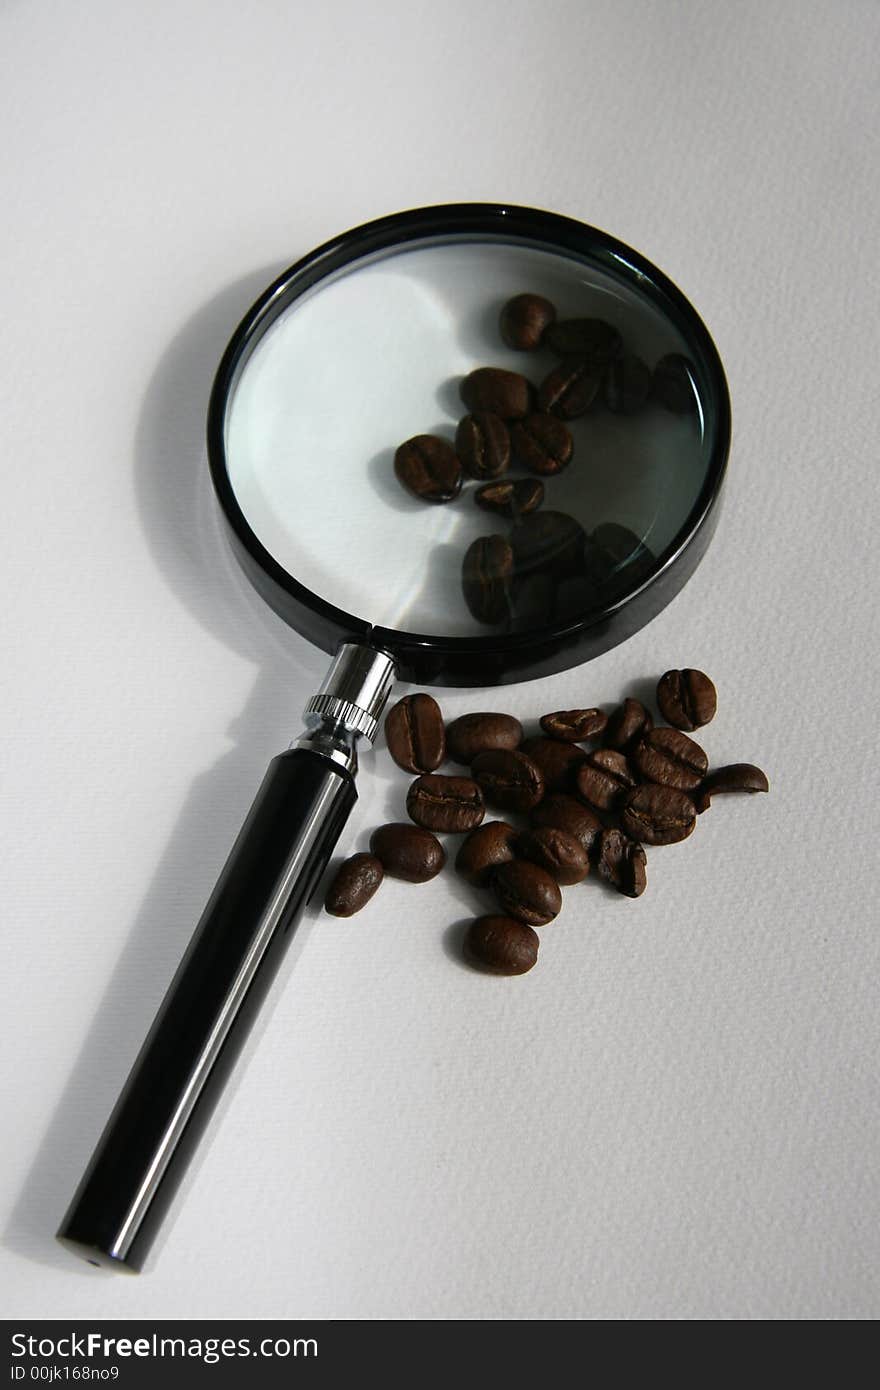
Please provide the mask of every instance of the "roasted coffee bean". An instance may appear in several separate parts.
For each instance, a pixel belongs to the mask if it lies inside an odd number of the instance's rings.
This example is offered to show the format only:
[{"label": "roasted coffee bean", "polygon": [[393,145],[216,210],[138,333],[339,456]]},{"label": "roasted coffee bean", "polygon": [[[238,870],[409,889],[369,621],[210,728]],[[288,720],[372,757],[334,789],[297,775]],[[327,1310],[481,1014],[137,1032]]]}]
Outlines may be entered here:
[{"label": "roasted coffee bean", "polygon": [[555,590],[554,618],[559,622],[575,622],[584,620],[587,616],[601,606],[603,598],[600,588],[592,578],[585,574],[577,574],[560,581]]},{"label": "roasted coffee bean", "polygon": [[579,572],[582,562],[585,533],[577,521],[567,514],[549,510],[540,511],[517,522],[512,529],[510,541],[517,578],[536,571],[542,571],[558,581]]},{"label": "roasted coffee bean", "polygon": [[625,355],[609,362],[604,379],[603,388],[604,401],[608,409],[613,412],[627,415],[635,413],[645,405],[651,388],[652,380],[651,371],[641,359],[632,355]]},{"label": "roasted coffee bean", "polygon": [[637,783],[625,756],[616,750],[600,749],[588,754],[583,765],[576,770],[576,789],[580,798],[590,806],[606,812],[614,810],[622,803],[627,794]]},{"label": "roasted coffee bean", "polygon": [[374,854],[358,853],[345,860],[340,866],[327,891],[325,902],[325,911],[334,916],[349,917],[363,908],[377,890],[384,876],[383,864]]},{"label": "roasted coffee bean", "polygon": [[678,729],[690,732],[709,723],[714,717],[717,707],[717,692],[712,680],[701,671],[687,668],[682,670],[669,670],[661,677],[657,686],[657,703],[668,724]]},{"label": "roasted coffee bean", "polygon": [[592,543],[590,554],[592,565],[591,573],[601,581],[606,597],[610,599],[637,587],[647,578],[655,564],[655,556],[631,530],[616,523],[600,523],[589,536]]},{"label": "roasted coffee bean", "polygon": [[544,795],[544,780],[540,768],[530,757],[520,750],[495,749],[479,753],[473,760],[471,767],[472,775],[482,789],[485,799],[492,804],[508,810],[526,812],[538,803]]},{"label": "roasted coffee bean", "polygon": [[433,773],[421,776],[411,784],[407,797],[407,813],[416,824],[432,831],[447,832],[463,832],[471,830],[482,822],[485,812],[485,805],[482,792],[478,784],[472,779]]},{"label": "roasted coffee bean", "polygon": [[545,629],[552,621],[554,613],[556,586],[552,576],[539,572],[533,572],[521,577],[515,577],[512,591],[510,629],[514,632],[538,631]]},{"label": "roasted coffee bean", "polygon": [[734,764],[715,769],[703,780],[694,796],[697,812],[701,813],[708,808],[713,796],[719,794],[769,792],[769,784],[765,773],[757,766],[746,764]]},{"label": "roasted coffee bean", "polygon": [[469,766],[478,754],[488,750],[516,749],[522,741],[523,729],[519,721],[508,714],[485,712],[478,712],[462,716],[450,723],[446,732],[447,756],[456,762]]},{"label": "roasted coffee bean", "polygon": [[544,497],[544,485],[538,478],[528,479],[508,480],[486,483],[474,491],[474,502],[482,508],[513,520],[533,512],[542,504]]},{"label": "roasted coffee bean", "polygon": [[386,718],[384,727],[387,747],[395,763],[404,770],[413,773],[431,772],[441,765],[445,756],[445,728],[440,707],[430,695],[419,693],[402,698],[394,705]]},{"label": "roasted coffee bean", "polygon": [[599,838],[597,868],[599,875],[626,896],[637,897],[644,892],[646,885],[646,855],[641,845],[617,828],[603,829]]},{"label": "roasted coffee bean", "polygon": [[495,479],[505,473],[509,467],[511,458],[511,442],[508,427],[499,416],[486,411],[479,411],[463,417],[458,426],[455,438],[455,449],[462,466],[468,475],[478,480]]},{"label": "roasted coffee bean", "polygon": [[622,340],[618,331],[609,324],[599,319],[571,319],[556,322],[545,331],[544,343],[559,356],[582,355],[593,357],[601,361],[606,361],[619,355],[622,350]]},{"label": "roasted coffee bean", "polygon": [[554,794],[546,797],[530,814],[531,825],[536,828],[555,827],[563,830],[578,839],[588,856],[592,857],[595,845],[602,828],[602,823],[594,812],[571,796],[563,794]]},{"label": "roasted coffee bean", "polygon": [[489,913],[470,923],[464,941],[465,956],[478,967],[491,973],[508,976],[524,974],[536,964],[539,947],[539,937],[532,928],[512,918]]},{"label": "roasted coffee bean", "polygon": [[373,831],[370,841],[370,849],[390,876],[414,883],[425,882],[435,877],[446,863],[446,853],[439,841],[425,828],[405,823],[387,823]]},{"label": "roasted coffee bean", "polygon": [[539,721],[542,729],[551,738],[568,742],[578,742],[591,740],[600,737],[605,730],[608,720],[603,711],[597,708],[553,712],[542,716]]},{"label": "roasted coffee bean", "polygon": [[684,414],[697,411],[697,395],[693,380],[693,364],[685,357],[679,354],[670,354],[660,359],[655,366],[652,380],[651,393],[652,397],[668,410],[677,414]]},{"label": "roasted coffee bean", "polygon": [[495,868],[515,858],[515,846],[519,838],[519,833],[513,826],[501,821],[492,821],[484,823],[469,834],[460,847],[455,863],[455,868],[463,877],[476,886],[485,886],[490,880]]},{"label": "roasted coffee bean", "polygon": [[619,751],[628,752],[653,728],[653,719],[649,712],[641,702],[632,698],[627,698],[621,706],[616,709],[608,721],[604,741],[605,746]]},{"label": "roasted coffee bean", "polygon": [[457,496],[462,487],[462,471],[460,462],[452,446],[444,439],[430,435],[418,435],[401,444],[395,453],[394,468],[397,478],[408,491],[421,500],[432,503],[448,502]]},{"label": "roasted coffee bean", "polygon": [[693,800],[684,792],[672,786],[647,783],[632,789],[627,795],[621,811],[621,826],[624,831],[638,841],[650,845],[663,845],[677,842],[686,838],[692,833],[696,823],[696,812]]},{"label": "roasted coffee bean", "polygon": [[462,573],[462,589],[469,610],[478,621],[488,624],[499,624],[509,615],[510,591],[514,564],[512,546],[503,536],[492,535],[479,538],[471,544],[465,554]]},{"label": "roasted coffee bean", "polygon": [[545,737],[536,737],[525,740],[520,749],[540,768],[546,793],[559,793],[569,791],[573,789],[576,770],[586,757],[585,750],[575,744]]},{"label": "roasted coffee bean", "polygon": [[533,350],[539,346],[545,331],[556,319],[556,307],[547,299],[536,294],[524,293],[511,298],[501,309],[499,325],[502,341],[513,350]]},{"label": "roasted coffee bean", "polygon": [[567,466],[573,455],[573,440],[570,432],[562,422],[552,414],[536,412],[529,415],[523,420],[512,425],[510,435],[513,456],[518,464],[536,475],[551,476],[559,473]]},{"label": "roasted coffee bean", "polygon": [[589,873],[589,861],[586,850],[577,838],[558,827],[548,826],[535,829],[522,837],[518,846],[519,857],[542,867],[561,885],[571,885],[582,881]]},{"label": "roasted coffee bean", "polygon": [[528,414],[531,407],[532,387],[523,375],[502,369],[488,367],[474,370],[463,379],[460,386],[460,397],[470,412],[490,412],[504,420],[519,419]]},{"label": "roasted coffee bean", "polygon": [[552,370],[540,385],[537,398],[540,411],[549,412],[564,419],[574,419],[584,415],[596,401],[602,383],[603,365],[588,357],[573,356],[563,358],[562,362]]},{"label": "roasted coffee bean", "polygon": [[692,791],[699,787],[708,770],[708,759],[703,749],[681,731],[672,728],[658,727],[646,734],[630,754],[631,760],[644,780],[685,791]]},{"label": "roasted coffee bean", "polygon": [[562,896],[557,882],[546,870],[526,861],[515,860],[501,865],[495,870],[492,881],[495,895],[504,912],[533,927],[545,925],[557,916],[562,906]]}]

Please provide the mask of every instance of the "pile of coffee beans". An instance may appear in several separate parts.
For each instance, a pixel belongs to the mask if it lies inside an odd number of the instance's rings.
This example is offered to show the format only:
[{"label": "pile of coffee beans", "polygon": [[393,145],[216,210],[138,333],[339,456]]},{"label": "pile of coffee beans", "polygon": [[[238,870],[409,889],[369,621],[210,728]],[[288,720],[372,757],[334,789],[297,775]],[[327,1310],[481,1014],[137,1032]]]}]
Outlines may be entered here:
[{"label": "pile of coffee beans", "polygon": [[[701,670],[668,670],[657,683],[657,706],[668,725],[656,725],[647,706],[630,697],[609,714],[598,707],[550,712],[540,718],[541,735],[527,738],[521,722],[509,714],[484,712],[463,715],[447,725],[437,702],[424,692],[406,696],[391,709],[384,724],[388,750],[400,769],[415,775],[405,799],[409,820],[382,825],[372,833],[369,853],[358,853],[342,863],[328,890],[324,907],[333,915],[349,917],[366,905],[386,874],[417,884],[435,878],[448,860],[438,835],[465,835],[455,856],[455,869],[476,891],[493,895],[497,910],[477,917],[466,932],[465,951],[470,962],[495,974],[522,974],[535,964],[540,942],[535,928],[547,926],[562,910],[561,888],[578,884],[593,871],[614,890],[634,899],[646,891],[646,846],[668,845],[688,838],[716,794],[768,792],[768,779],[758,767],[743,763],[711,769],[705,751],[688,734],[712,721],[718,704],[714,684]],[[445,761],[468,768],[470,774],[438,772]],[[503,812],[506,819],[485,820],[487,806]]]},{"label": "pile of coffee beans", "polygon": [[[473,540],[462,560],[462,592],[470,613],[478,622],[512,631],[576,617],[593,606],[612,601],[647,575],[655,557],[627,527],[608,521],[587,532],[574,517],[556,510],[539,511],[545,500],[545,483],[572,463],[575,444],[566,422],[603,409],[628,417],[655,405],[679,415],[697,410],[690,362],[680,354],[666,354],[652,368],[626,349],[621,333],[605,320],[590,318],[558,320],[555,306],[543,296],[524,292],[510,299],[501,310],[499,328],[505,346],[522,352],[546,347],[560,360],[537,387],[520,373],[494,367],[479,367],[461,380],[460,396],[468,412],[459,422],[453,444],[437,435],[419,434],[398,446],[394,460],[395,475],[410,494],[428,503],[449,503],[461,494],[466,479],[474,479],[473,501],[511,524],[510,531],[491,533]],[[511,479],[508,471],[519,468],[527,476]]]}]

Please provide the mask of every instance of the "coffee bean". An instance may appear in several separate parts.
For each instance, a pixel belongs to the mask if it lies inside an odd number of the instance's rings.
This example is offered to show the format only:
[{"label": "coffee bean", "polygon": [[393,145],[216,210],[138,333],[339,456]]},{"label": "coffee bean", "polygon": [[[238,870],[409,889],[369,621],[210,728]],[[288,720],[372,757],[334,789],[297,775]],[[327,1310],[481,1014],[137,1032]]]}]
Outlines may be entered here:
[{"label": "coffee bean", "polygon": [[517,578],[536,571],[545,572],[558,581],[579,572],[582,563],[585,534],[578,522],[567,514],[549,510],[540,511],[517,522],[512,529],[510,541]]},{"label": "coffee bean", "polygon": [[397,478],[408,491],[421,500],[432,503],[448,502],[457,496],[462,487],[462,468],[453,447],[444,439],[430,435],[418,435],[401,444],[395,453],[394,468]]},{"label": "coffee bean", "polygon": [[406,805],[409,816],[418,825],[432,831],[457,833],[471,830],[482,822],[485,812],[485,805],[481,789],[473,779],[435,774],[422,775],[412,783],[408,792]]},{"label": "coffee bean", "polygon": [[653,719],[649,712],[641,702],[632,698],[627,698],[608,720],[604,741],[605,746],[619,751],[628,752],[653,728]]},{"label": "coffee bean", "polygon": [[593,854],[594,847],[603,827],[601,822],[594,812],[569,795],[553,794],[546,797],[530,814],[531,825],[536,828],[556,827],[565,831],[579,841],[589,857]]},{"label": "coffee bean", "polygon": [[639,586],[650,574],[656,563],[655,556],[631,530],[616,523],[600,523],[591,534],[592,548],[590,552],[593,562],[593,573],[600,579],[608,601]]},{"label": "coffee bean", "polygon": [[522,837],[519,843],[518,852],[520,857],[543,868],[561,885],[571,885],[582,881],[589,873],[589,861],[586,850],[577,838],[558,827],[549,826],[536,829]]},{"label": "coffee bean", "polygon": [[531,407],[532,388],[527,379],[520,374],[497,368],[488,367],[474,370],[463,379],[460,386],[460,397],[470,412],[490,412],[504,420],[519,419],[528,414]]},{"label": "coffee bean", "polygon": [[560,356],[566,356],[580,354],[593,357],[601,361],[606,361],[619,355],[622,350],[622,338],[614,327],[602,320],[582,318],[558,321],[545,331],[544,343]]},{"label": "coffee bean", "polygon": [[660,359],[655,366],[652,381],[651,396],[669,411],[678,414],[696,412],[698,401],[693,379],[693,364],[685,357],[680,354],[670,354]]},{"label": "coffee bean", "polygon": [[570,623],[582,621],[600,606],[603,601],[601,591],[593,579],[584,574],[577,574],[560,581],[555,590],[554,618],[559,622]]},{"label": "coffee bean", "polygon": [[425,828],[405,823],[387,823],[373,831],[370,841],[371,852],[381,863],[386,873],[393,877],[414,883],[426,882],[438,874],[446,862],[446,853],[439,841]]},{"label": "coffee bean", "polygon": [[555,306],[547,299],[536,294],[524,293],[511,298],[501,309],[499,325],[502,341],[513,350],[532,350],[538,347],[548,326],[554,322],[556,317]]},{"label": "coffee bean", "polygon": [[657,727],[646,734],[630,755],[632,762],[644,780],[685,791],[692,791],[699,787],[708,770],[708,759],[703,749],[681,731],[671,728]]},{"label": "coffee bean", "polygon": [[769,784],[765,773],[757,766],[746,764],[734,764],[715,769],[703,780],[694,796],[698,814],[707,809],[713,796],[719,794],[769,792]]},{"label": "coffee bean", "polygon": [[327,891],[325,902],[325,911],[334,916],[349,917],[363,908],[377,890],[384,876],[383,864],[374,854],[358,853],[345,860],[340,866]]},{"label": "coffee bean", "polygon": [[652,372],[641,359],[632,355],[625,355],[609,362],[603,384],[604,401],[608,409],[615,413],[627,415],[634,414],[644,406],[648,398],[652,382]]},{"label": "coffee bean", "polygon": [[621,804],[629,791],[637,783],[625,756],[616,750],[600,749],[588,754],[584,763],[576,772],[576,787],[579,797],[590,806],[603,811],[612,811]]},{"label": "coffee bean", "polygon": [[553,712],[540,717],[540,725],[547,735],[555,739],[570,742],[578,742],[591,740],[600,737],[605,730],[608,720],[603,711],[597,708]]},{"label": "coffee bean", "polygon": [[562,906],[562,898],[559,887],[554,878],[545,870],[534,864],[516,860],[503,864],[495,870],[493,877],[493,887],[496,897],[504,912],[533,927],[545,925],[557,916]]},{"label": "coffee bean", "polygon": [[646,885],[646,855],[641,845],[616,827],[602,830],[599,840],[597,869],[602,878],[614,886],[618,891],[627,896],[638,897],[644,892]]},{"label": "coffee bean", "polygon": [[486,411],[479,411],[463,417],[458,426],[455,438],[455,450],[466,473],[478,480],[495,479],[507,471],[511,458],[511,442],[508,427],[499,416]]},{"label": "coffee bean", "polygon": [[471,544],[465,554],[462,573],[462,588],[467,605],[471,613],[478,621],[488,624],[498,624],[507,617],[509,610],[511,581],[513,576],[513,553],[510,543],[502,536],[492,535],[478,538]]},{"label": "coffee bean", "polygon": [[621,827],[628,834],[642,843],[657,845],[675,843],[688,837],[696,825],[696,812],[693,800],[682,791],[672,786],[646,783],[632,789],[627,796],[621,812]]},{"label": "coffee bean", "polygon": [[537,412],[529,415],[523,420],[511,426],[510,439],[514,458],[518,464],[535,474],[542,476],[552,476],[562,471],[571,460],[574,448],[571,433],[563,423],[552,414]]},{"label": "coffee bean", "polygon": [[552,370],[540,385],[537,398],[540,411],[549,412],[564,419],[573,419],[585,415],[598,396],[602,381],[603,367],[588,357],[565,357],[557,367]]},{"label": "coffee bean", "polygon": [[487,801],[502,808],[519,812],[528,811],[540,801],[544,794],[544,780],[540,769],[532,759],[520,750],[493,749],[478,753],[472,762],[471,770]]},{"label": "coffee bean", "polygon": [[483,824],[471,832],[461,845],[455,863],[455,868],[463,877],[476,886],[485,886],[489,881],[496,867],[515,858],[515,846],[519,838],[519,833],[513,826],[501,821],[490,821]]},{"label": "coffee bean", "polygon": [[717,692],[712,680],[701,671],[687,668],[682,670],[669,670],[661,677],[657,686],[657,703],[667,723],[681,730],[692,731],[709,723],[714,717],[717,707]]},{"label": "coffee bean", "polygon": [[474,491],[474,500],[477,505],[486,510],[499,514],[513,520],[533,512],[542,504],[544,497],[544,486],[540,479],[528,479],[508,480],[486,483]]},{"label": "coffee bean", "polygon": [[539,937],[531,927],[509,917],[489,913],[470,923],[464,941],[465,954],[472,962],[490,973],[509,976],[526,973],[536,963],[539,947]]},{"label": "coffee bean", "polygon": [[569,791],[573,788],[575,772],[586,756],[585,750],[572,743],[544,737],[536,737],[525,740],[520,749],[537,765],[541,772],[546,793],[559,793]]},{"label": "coffee bean", "polygon": [[403,698],[395,704],[387,716],[384,727],[387,747],[395,763],[404,770],[413,773],[433,772],[443,762],[445,755],[445,729],[440,707],[430,695],[418,693]]},{"label": "coffee bean", "polygon": [[521,577],[515,576],[512,592],[510,629],[515,632],[542,631],[553,621],[556,587],[553,578],[548,574],[533,572]]},{"label": "coffee bean", "polygon": [[455,762],[470,765],[478,754],[487,750],[514,749],[521,743],[523,735],[522,724],[512,716],[498,713],[477,712],[459,717],[448,726],[446,733],[447,755]]}]

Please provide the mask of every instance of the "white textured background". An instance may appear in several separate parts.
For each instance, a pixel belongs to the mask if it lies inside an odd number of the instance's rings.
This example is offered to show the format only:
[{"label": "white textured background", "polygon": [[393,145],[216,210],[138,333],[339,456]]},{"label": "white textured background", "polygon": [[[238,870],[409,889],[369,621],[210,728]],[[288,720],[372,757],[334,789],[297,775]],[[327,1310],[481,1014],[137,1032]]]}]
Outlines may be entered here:
[{"label": "white textured background", "polygon": [[[866,1318],[878,1315],[876,786],[878,395],[878,4],[614,0],[287,4],[268,0],[6,0],[0,6],[3,636],[2,1304],[5,1316],[456,1318]],[[725,512],[707,561],[672,606],[636,638],[582,670],[504,692],[503,706],[525,717],[577,703],[612,703],[631,685],[672,665],[701,665],[716,678],[721,708],[703,740],[714,762],[749,759],[768,769],[772,795],[717,803],[688,844],[650,853],[648,894],[635,904],[585,884],[545,936],[539,968],[519,981],[488,980],[459,966],[444,934],[469,908],[452,875],[424,890],[390,882],[359,919],[306,921],[245,1071],[150,1272],[138,1279],[97,1275],[52,1244],[54,1230],[269,758],[291,737],[325,662],[251,598],[225,551],[203,469],[202,424],[210,377],[231,327],[274,271],[339,230],[402,206],[493,198],[548,207],[605,227],[662,266],[700,309],[727,364],[736,435]],[[360,848],[374,823],[400,811],[403,779],[378,752],[348,838]],[[450,717],[488,702],[465,691],[442,697]]]}]

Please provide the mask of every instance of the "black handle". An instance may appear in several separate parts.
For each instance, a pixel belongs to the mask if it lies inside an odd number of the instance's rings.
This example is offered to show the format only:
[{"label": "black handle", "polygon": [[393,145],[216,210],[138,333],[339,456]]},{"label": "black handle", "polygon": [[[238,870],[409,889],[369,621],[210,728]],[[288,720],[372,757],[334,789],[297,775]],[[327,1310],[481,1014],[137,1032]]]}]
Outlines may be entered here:
[{"label": "black handle", "polygon": [[303,908],[320,877],[356,799],[353,775],[331,760],[302,748],[275,757],[59,1230],[57,1237],[92,1263],[139,1271],[282,959]]}]

